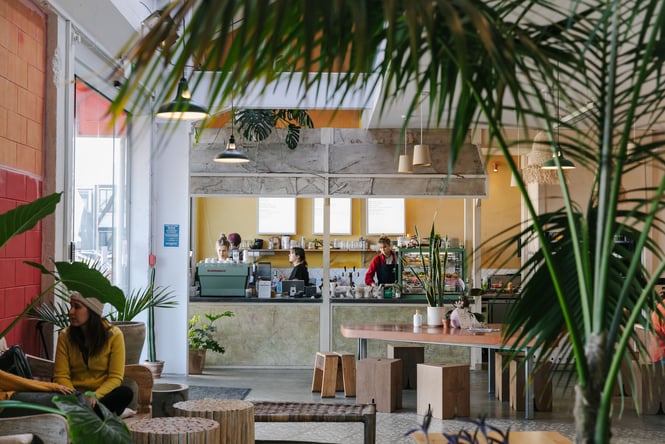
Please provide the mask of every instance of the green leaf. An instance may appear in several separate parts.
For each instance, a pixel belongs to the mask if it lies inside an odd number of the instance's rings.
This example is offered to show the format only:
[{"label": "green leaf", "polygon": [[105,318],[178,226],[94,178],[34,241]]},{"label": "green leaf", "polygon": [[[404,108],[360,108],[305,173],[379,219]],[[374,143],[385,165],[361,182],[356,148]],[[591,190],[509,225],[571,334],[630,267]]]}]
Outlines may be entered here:
[{"label": "green leaf", "polygon": [[113,285],[103,273],[83,262],[55,262],[56,273],[63,284],[71,291],[78,291],[85,297],[92,297],[96,298],[102,302],[110,304],[117,310],[121,310],[125,303],[125,297],[123,291],[118,287]]},{"label": "green leaf", "polygon": [[55,193],[33,201],[27,204],[21,205],[0,215],[0,249],[13,237],[31,229],[42,219],[55,211],[56,207],[60,200],[62,193]]},{"label": "green leaf", "polygon": [[60,395],[53,398],[53,402],[66,414],[70,430],[70,437],[73,444],[87,444],[93,442],[101,444],[132,444],[131,435],[126,425],[123,421],[108,410],[102,403],[98,402],[97,405],[103,415],[101,419],[90,406],[81,404],[75,395]]}]

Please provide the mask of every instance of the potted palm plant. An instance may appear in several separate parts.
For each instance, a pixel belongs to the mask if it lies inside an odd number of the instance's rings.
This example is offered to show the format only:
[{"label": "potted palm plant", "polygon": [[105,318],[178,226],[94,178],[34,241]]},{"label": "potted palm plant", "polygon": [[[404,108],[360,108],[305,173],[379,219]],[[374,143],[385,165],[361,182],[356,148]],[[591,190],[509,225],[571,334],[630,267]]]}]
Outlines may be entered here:
[{"label": "potted palm plant", "polygon": [[205,364],[206,351],[210,350],[219,353],[225,353],[225,348],[219,343],[213,334],[218,330],[214,323],[215,321],[223,317],[231,317],[235,315],[232,311],[227,311],[217,314],[207,313],[203,315],[193,315],[188,322],[189,367],[189,374],[201,374]]},{"label": "potted palm plant", "polygon": [[442,325],[444,314],[443,310],[444,304],[445,276],[445,272],[447,265],[447,241],[441,238],[440,234],[436,233],[433,221],[431,228],[429,238],[429,242],[425,243],[421,238],[417,226],[415,229],[419,244],[419,253],[421,264],[421,273],[411,267],[411,270],[424,290],[428,306],[427,309],[427,325],[436,326]]},{"label": "potted palm plant", "polygon": [[[60,395],[53,398],[53,402],[59,408],[53,408],[16,401],[6,400],[0,402],[0,408],[27,408],[46,413],[53,413],[66,417],[71,437],[76,437],[77,442],[91,442],[127,444],[133,442],[128,429],[122,420],[110,412],[100,403],[99,408],[103,416],[103,420],[87,406],[82,405],[75,395]],[[58,286],[65,286],[73,291],[85,291],[102,301],[119,307],[122,303],[122,292],[118,292],[100,272],[84,263],[54,262],[54,272],[39,264],[29,263],[52,277],[54,281],[43,291],[4,329],[0,333],[0,338],[4,337],[20,320],[24,319],[41,300]],[[61,193],[54,193],[0,214],[0,248],[16,236],[31,229],[42,219],[54,212],[61,197]]]},{"label": "potted palm plant", "polygon": [[[662,21],[665,5],[661,0],[533,2],[502,0],[494,2],[407,2],[395,7],[394,2],[378,2],[358,8],[354,2],[306,4],[246,12],[239,2],[232,13],[246,13],[238,26],[227,26],[229,10],[220,11],[217,20],[210,18],[210,8],[192,1],[172,6],[179,17],[192,17],[182,39],[190,44],[178,54],[162,51],[159,25],[138,40],[132,59],[134,69],[113,104],[120,112],[133,92],[140,89],[173,91],[180,75],[176,72],[166,81],[154,64],[174,61],[184,66],[194,54],[221,52],[228,46],[230,32],[236,36],[222,69],[246,76],[247,81],[272,80],[275,72],[267,64],[257,68],[256,61],[270,61],[286,52],[301,63],[291,76],[319,73],[303,90],[322,88],[338,60],[348,57],[347,73],[372,73],[389,81],[379,100],[383,106],[403,97],[414,111],[420,101],[420,94],[427,89],[433,124],[449,123],[451,130],[450,167],[454,164],[474,125],[482,121],[515,178],[526,208],[528,229],[518,239],[534,241],[534,257],[528,271],[532,287],[524,286],[519,304],[511,310],[505,336],[519,332],[522,340],[536,345],[530,350],[551,351],[561,337],[568,337],[568,360],[575,374],[577,442],[607,443],[610,437],[613,388],[631,339],[638,339],[633,327],[642,322],[650,329],[650,320],[643,314],[654,309],[654,285],[665,269],[665,255],[652,235],[663,231],[662,200],[665,178],[661,173],[665,157],[661,110],[665,107],[665,83],[660,80],[665,64],[662,52]],[[544,128],[562,207],[541,215],[514,158],[502,129],[516,123]],[[585,195],[574,197],[562,168],[561,148],[574,162],[592,175]],[[374,75],[346,75],[335,84],[337,93],[348,93],[377,83]],[[210,98],[211,106],[233,93],[238,84],[220,75],[209,89],[220,93]],[[624,191],[624,180],[637,171],[649,171],[650,182]],[[629,233],[635,240],[632,254],[620,250],[611,240]],[[325,41],[326,57],[310,58],[312,38],[319,37]],[[586,108],[587,112],[565,119],[558,114],[558,98],[571,111]],[[280,20],[284,31],[278,35],[269,27],[255,25]],[[652,260],[649,269],[640,262],[645,251]],[[416,81],[413,98],[403,95]],[[570,131],[559,140],[557,129]],[[154,100],[146,94],[139,106]],[[541,178],[540,165],[530,165]],[[576,125],[578,117],[586,117],[584,125]],[[550,228],[562,236],[549,237]],[[548,353],[539,353],[538,359],[548,359]],[[626,261],[618,264],[615,253]]]},{"label": "potted palm plant", "polygon": [[[106,319],[122,330],[125,341],[126,357],[126,364],[138,364],[146,338],[146,323],[133,320],[137,315],[147,310],[150,316],[150,310],[173,307],[177,305],[172,291],[164,287],[154,287],[153,280],[147,288],[134,289],[126,296],[121,303],[113,306],[114,310],[105,315]],[[68,308],[69,294],[68,289],[61,286],[54,292],[59,300],[53,303],[46,302],[32,308],[31,314],[40,320],[53,324],[59,329],[63,329],[69,326]],[[152,344],[154,348],[154,326],[149,315],[148,320],[148,331],[149,339],[152,338]],[[150,363],[157,361],[153,348],[149,358]],[[94,269],[99,268],[98,264],[93,263],[89,266]]]}]

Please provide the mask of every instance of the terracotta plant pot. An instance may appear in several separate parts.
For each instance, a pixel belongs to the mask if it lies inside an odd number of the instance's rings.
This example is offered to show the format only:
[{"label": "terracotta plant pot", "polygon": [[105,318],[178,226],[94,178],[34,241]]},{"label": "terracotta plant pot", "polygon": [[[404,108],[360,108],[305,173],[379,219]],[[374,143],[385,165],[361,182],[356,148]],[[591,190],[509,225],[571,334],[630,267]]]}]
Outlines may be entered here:
[{"label": "terracotta plant pot", "polygon": [[146,361],[148,360],[144,361],[142,365],[150,369],[154,379],[158,379],[162,377],[161,376],[163,369],[164,365],[164,361]]},{"label": "terracotta plant pot", "polygon": [[188,366],[188,370],[189,374],[202,374],[203,369],[205,365],[205,360],[206,350],[202,349],[190,349],[189,352]]}]

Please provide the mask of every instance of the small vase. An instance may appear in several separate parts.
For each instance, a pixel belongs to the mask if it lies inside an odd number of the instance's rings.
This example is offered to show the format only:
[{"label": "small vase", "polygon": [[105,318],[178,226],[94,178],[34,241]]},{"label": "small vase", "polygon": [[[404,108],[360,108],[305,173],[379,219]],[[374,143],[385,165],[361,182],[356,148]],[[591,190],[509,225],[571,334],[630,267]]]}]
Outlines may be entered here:
[{"label": "small vase", "polygon": [[427,306],[427,325],[432,326],[442,326],[443,311],[443,307],[435,307]]}]

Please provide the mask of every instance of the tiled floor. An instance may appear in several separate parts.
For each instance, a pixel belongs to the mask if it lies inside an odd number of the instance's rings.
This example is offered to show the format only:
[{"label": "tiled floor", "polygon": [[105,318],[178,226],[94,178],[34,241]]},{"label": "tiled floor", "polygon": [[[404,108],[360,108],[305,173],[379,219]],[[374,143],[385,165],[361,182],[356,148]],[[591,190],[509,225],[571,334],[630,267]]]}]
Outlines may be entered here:
[{"label": "tiled floor", "polygon": [[[252,388],[246,400],[275,400],[313,402],[354,402],[354,398],[345,399],[340,391],[335,398],[321,398],[318,393],[311,393],[311,370],[291,369],[244,369],[206,368],[205,374],[200,376],[188,376],[164,375],[160,382],[177,382],[195,385],[204,385]],[[487,393],[487,377],[485,371],[471,371],[471,416],[487,415],[489,424],[503,429],[520,430],[555,430],[572,439],[574,434],[572,393],[564,393],[561,388],[555,388],[553,412],[536,412],[534,420],[525,420],[523,412],[510,411],[507,402],[502,403],[494,399],[494,395]],[[325,443],[354,444],[363,442],[362,423],[325,424],[319,423],[256,423],[256,440],[291,441],[311,441]],[[612,442],[624,444],[657,443],[665,442],[665,415],[637,416],[632,406],[626,406],[619,418],[620,398],[617,398],[612,424]],[[403,434],[423,420],[416,413],[416,394],[414,390],[404,390],[403,395],[403,408],[395,413],[377,413],[377,444],[408,443],[413,442]],[[430,431],[455,431],[469,425],[461,421],[433,419]]]}]

